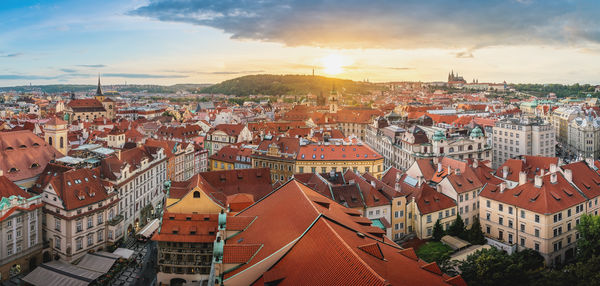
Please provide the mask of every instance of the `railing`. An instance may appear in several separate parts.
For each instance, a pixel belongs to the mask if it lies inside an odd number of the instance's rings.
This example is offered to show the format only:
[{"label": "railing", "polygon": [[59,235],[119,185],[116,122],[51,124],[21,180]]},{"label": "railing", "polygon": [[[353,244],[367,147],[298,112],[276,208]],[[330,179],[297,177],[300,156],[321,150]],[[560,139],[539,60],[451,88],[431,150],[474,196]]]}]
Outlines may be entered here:
[{"label": "railing", "polygon": [[123,216],[119,214],[120,215],[116,215],[112,220],[107,221],[107,223],[111,226],[115,226],[120,223],[123,219]]}]

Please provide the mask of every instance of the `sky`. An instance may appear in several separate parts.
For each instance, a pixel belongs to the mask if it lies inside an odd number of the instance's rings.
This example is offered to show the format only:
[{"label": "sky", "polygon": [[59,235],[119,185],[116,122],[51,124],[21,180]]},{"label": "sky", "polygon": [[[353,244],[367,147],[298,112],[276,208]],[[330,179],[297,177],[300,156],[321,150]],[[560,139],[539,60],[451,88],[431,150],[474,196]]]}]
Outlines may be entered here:
[{"label": "sky", "polygon": [[249,74],[313,74],[376,82],[391,81],[444,81],[451,69],[465,77],[466,81],[524,83],[600,83],[600,1],[508,0],[392,0],[344,0],[222,0],[216,1],[194,0],[65,0],[49,1],[1,0],[0,8],[0,86],[35,84],[95,84],[100,73],[103,84],[143,84],[214,83]]}]

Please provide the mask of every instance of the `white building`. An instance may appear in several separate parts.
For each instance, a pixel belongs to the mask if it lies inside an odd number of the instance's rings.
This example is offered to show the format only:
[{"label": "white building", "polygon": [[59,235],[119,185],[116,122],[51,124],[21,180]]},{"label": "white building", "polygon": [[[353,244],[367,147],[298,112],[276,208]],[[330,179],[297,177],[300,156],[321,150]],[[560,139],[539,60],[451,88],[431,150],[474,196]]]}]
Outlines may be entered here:
[{"label": "white building", "polygon": [[520,155],[527,155],[553,157],[555,156],[555,129],[549,124],[544,122],[538,118],[511,118],[497,121],[493,129],[493,168],[497,168],[505,161],[510,158]]}]

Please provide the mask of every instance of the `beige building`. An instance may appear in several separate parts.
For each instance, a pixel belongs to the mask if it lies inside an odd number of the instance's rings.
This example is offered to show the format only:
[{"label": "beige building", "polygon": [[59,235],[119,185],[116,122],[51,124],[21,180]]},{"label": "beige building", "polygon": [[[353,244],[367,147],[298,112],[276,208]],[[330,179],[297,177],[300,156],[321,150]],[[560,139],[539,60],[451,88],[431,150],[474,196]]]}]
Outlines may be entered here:
[{"label": "beige building", "polygon": [[42,200],[40,195],[33,196],[16,185],[6,177],[2,175],[0,170],[0,232],[2,236],[0,240],[0,280],[6,280],[21,273],[30,271],[42,262],[42,249],[43,245],[42,234]]},{"label": "beige building", "polygon": [[577,117],[573,120],[572,120],[568,126],[568,145],[567,150],[573,155],[583,158],[596,158],[600,157],[600,118],[595,118],[590,115],[586,116]]},{"label": "beige building", "polygon": [[500,120],[495,123],[492,136],[493,152],[493,161],[492,168],[496,168],[508,159],[521,155],[545,156],[550,157],[555,156],[555,129],[549,124],[545,123],[538,118],[526,118],[522,119],[516,118],[508,118],[510,119]]},{"label": "beige building", "polygon": [[[508,188],[505,182],[498,185],[487,185],[479,196],[481,224],[489,243],[510,253],[514,251],[526,248],[536,250],[545,258],[547,265],[551,265],[561,263],[575,255],[576,247],[576,241],[579,236],[576,229],[580,216],[584,213],[590,213],[588,203],[597,210],[597,197],[600,193],[600,189],[596,185],[593,190],[585,190],[585,192],[574,186],[579,181],[583,186],[588,184],[582,181],[593,180],[600,182],[600,177],[587,167],[583,161],[564,166],[560,170],[554,163],[550,167],[550,171],[542,176],[536,175],[533,181],[528,181],[524,175],[514,188]],[[578,174],[574,180],[575,173],[581,173],[589,178],[584,178]]]},{"label": "beige building", "polygon": [[577,106],[565,106],[555,109],[552,113],[551,117],[551,122],[555,130],[555,134],[557,141],[566,144],[568,141],[569,129],[569,125],[573,119],[574,119],[580,114],[581,108]]},{"label": "beige building", "polygon": [[69,150],[68,136],[67,122],[56,117],[52,117],[44,126],[44,139],[48,144],[48,145],[52,146],[62,154],[66,156]]},{"label": "beige building", "polygon": [[52,256],[70,262],[74,261],[90,251],[104,250],[107,246],[112,245],[123,236],[123,218],[119,215],[118,194],[111,188],[106,188],[96,174],[89,169],[73,169],[59,165],[49,164],[36,183],[34,191],[41,195],[44,206],[45,223],[44,227],[45,239],[49,242]]},{"label": "beige building", "polygon": [[246,125],[240,124],[219,124],[208,131],[205,138],[204,144],[205,148],[209,151],[209,156],[215,153],[225,146],[236,143],[243,142],[252,141],[252,134]]}]

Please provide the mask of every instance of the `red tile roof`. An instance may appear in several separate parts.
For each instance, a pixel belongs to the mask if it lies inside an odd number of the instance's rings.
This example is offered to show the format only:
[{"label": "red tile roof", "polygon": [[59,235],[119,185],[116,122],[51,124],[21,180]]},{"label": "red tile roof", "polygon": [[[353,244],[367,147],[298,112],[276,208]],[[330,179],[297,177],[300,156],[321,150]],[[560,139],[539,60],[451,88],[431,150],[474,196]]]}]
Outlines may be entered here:
[{"label": "red tile roof", "polygon": [[228,245],[224,245],[223,254],[223,264],[238,264],[245,263],[251,259],[262,246],[261,244],[237,245],[226,244]]},{"label": "red tile roof", "polygon": [[551,174],[548,174],[542,177],[542,184],[541,188],[535,187],[534,182],[530,181],[524,184],[511,189],[506,189],[502,194],[499,186],[491,185],[487,185],[480,193],[480,197],[488,198],[535,212],[542,214],[551,214],[571,207],[584,202],[587,200],[563,177],[562,173],[557,172],[557,182],[553,184],[550,181]]},{"label": "red tile roof", "polygon": [[152,240],[158,241],[179,242],[206,243],[212,243],[216,238],[218,223],[218,214],[181,214],[165,212],[163,215],[162,224],[159,231],[152,236]]},{"label": "red tile roof", "polygon": [[296,160],[304,161],[325,160],[333,160],[337,161],[346,160],[358,161],[367,160],[375,160],[384,158],[366,144],[359,145],[355,144],[351,145],[324,145],[311,144],[307,145],[301,146]]}]

